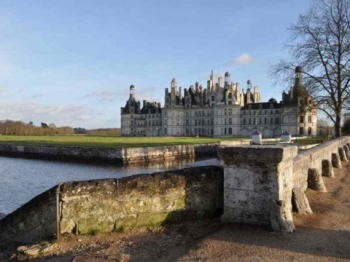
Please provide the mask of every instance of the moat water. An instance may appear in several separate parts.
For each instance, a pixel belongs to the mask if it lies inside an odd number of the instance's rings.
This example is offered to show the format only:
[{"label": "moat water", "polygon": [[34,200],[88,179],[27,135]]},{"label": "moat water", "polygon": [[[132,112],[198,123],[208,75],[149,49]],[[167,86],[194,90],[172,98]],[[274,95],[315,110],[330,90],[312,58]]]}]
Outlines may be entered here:
[{"label": "moat water", "polygon": [[221,165],[220,161],[216,158],[208,159],[192,159],[174,160],[164,163],[151,164],[140,166],[123,166],[101,165],[90,165],[78,163],[70,163],[27,159],[0,157],[0,213],[9,214],[39,194],[49,189],[59,183],[70,181],[76,181],[109,178],[119,178],[136,174],[144,174],[167,170],[172,170],[195,166]]}]

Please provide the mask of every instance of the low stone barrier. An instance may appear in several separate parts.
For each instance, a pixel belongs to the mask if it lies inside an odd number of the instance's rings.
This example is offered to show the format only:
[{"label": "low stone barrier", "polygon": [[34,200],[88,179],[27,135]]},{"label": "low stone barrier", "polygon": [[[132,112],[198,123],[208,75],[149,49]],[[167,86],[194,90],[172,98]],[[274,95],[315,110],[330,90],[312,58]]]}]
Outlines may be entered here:
[{"label": "low stone barrier", "polygon": [[185,169],[181,170],[131,176],[118,179],[106,179],[64,183],[54,187],[33,199],[0,221],[0,241],[15,241],[29,243],[40,241],[44,237],[53,236],[56,231],[56,193],[59,189],[59,216],[60,233],[93,234],[100,232],[121,231],[131,228],[156,226],[174,221],[182,221],[207,217],[222,213],[223,201],[223,170],[219,167],[212,166]]},{"label": "low stone barrier", "polygon": [[324,173],[322,169],[322,160],[329,160],[332,164],[332,154],[336,154],[337,157],[339,157],[339,148],[350,143],[350,136],[346,136],[335,139],[334,139],[316,146],[310,149],[300,152],[293,162],[293,180],[294,186],[302,189],[305,191],[308,185],[307,181],[308,179],[308,173],[311,168],[317,169],[320,174]]}]

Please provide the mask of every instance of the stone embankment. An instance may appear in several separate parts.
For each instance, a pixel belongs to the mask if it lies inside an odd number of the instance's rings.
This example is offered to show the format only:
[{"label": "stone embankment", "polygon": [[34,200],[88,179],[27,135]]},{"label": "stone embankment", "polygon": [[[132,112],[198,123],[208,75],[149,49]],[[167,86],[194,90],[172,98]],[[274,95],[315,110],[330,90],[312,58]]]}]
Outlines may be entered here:
[{"label": "stone embankment", "polygon": [[204,156],[217,157],[217,150],[218,146],[223,145],[230,146],[244,144],[249,144],[250,140],[244,140],[240,141],[228,141],[215,143],[192,145],[182,145],[164,146],[152,147],[130,148],[109,148],[87,147],[61,146],[16,145],[8,144],[0,144],[0,155],[5,156],[24,157],[31,158],[55,160],[91,162],[119,164],[130,164],[144,162],[159,162],[173,159],[177,159],[198,156]]},{"label": "stone embankment", "polygon": [[143,175],[138,175],[117,179],[110,179],[63,183],[54,187],[38,196],[17,210],[0,221],[0,241],[15,241],[27,243],[32,243],[47,237],[52,237],[56,232],[57,220],[60,233],[95,234],[99,232],[122,231],[132,228],[157,226],[174,221],[182,221],[206,218],[222,212],[223,198],[223,170],[219,167],[212,166],[194,168]]}]

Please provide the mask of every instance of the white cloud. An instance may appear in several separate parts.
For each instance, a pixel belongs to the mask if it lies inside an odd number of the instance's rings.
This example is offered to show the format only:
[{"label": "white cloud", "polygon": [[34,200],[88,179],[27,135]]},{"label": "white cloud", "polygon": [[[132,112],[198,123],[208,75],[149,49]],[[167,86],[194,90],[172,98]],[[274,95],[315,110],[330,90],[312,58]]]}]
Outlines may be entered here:
[{"label": "white cloud", "polygon": [[89,120],[93,120],[95,115],[98,115],[93,109],[86,106],[74,105],[61,105],[47,106],[37,103],[0,103],[0,119],[3,120],[5,119],[18,120],[26,122],[33,121],[37,126],[41,122],[45,122],[54,123],[58,126],[66,126],[66,125],[75,127],[82,123]]},{"label": "white cloud", "polygon": [[250,55],[246,53],[243,53],[243,54],[236,58],[232,61],[229,61],[225,63],[225,66],[229,67],[232,66],[242,66],[247,65],[253,62],[254,62],[254,58]]}]

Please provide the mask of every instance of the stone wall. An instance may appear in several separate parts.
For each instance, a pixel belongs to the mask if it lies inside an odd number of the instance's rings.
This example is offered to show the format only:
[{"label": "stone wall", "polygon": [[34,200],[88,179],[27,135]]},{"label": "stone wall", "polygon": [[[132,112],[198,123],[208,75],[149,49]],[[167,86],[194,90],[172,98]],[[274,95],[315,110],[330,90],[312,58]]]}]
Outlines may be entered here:
[{"label": "stone wall", "polygon": [[[196,219],[222,213],[223,201],[223,170],[218,166],[190,168],[181,170],[131,176],[119,179],[106,179],[64,183],[59,186],[60,192],[60,232],[85,234],[102,232],[119,231],[130,228],[155,226],[174,221]],[[58,185],[38,196],[2,220],[0,220],[0,240],[7,240],[25,242],[39,241],[43,237],[52,236],[56,231],[56,205],[55,196]]]},{"label": "stone wall", "polygon": [[37,196],[21,207],[1,220],[0,221],[0,242],[5,241],[14,241],[26,243],[31,243],[39,241],[43,238],[51,236],[56,232],[56,197],[57,185],[49,190]]},{"label": "stone wall", "polygon": [[305,191],[307,187],[308,170],[311,168],[317,169],[322,174],[322,160],[332,160],[332,153],[338,154],[338,148],[343,146],[350,142],[350,136],[345,136],[321,144],[310,149],[300,152],[293,162],[293,179],[294,187],[300,188]]}]

